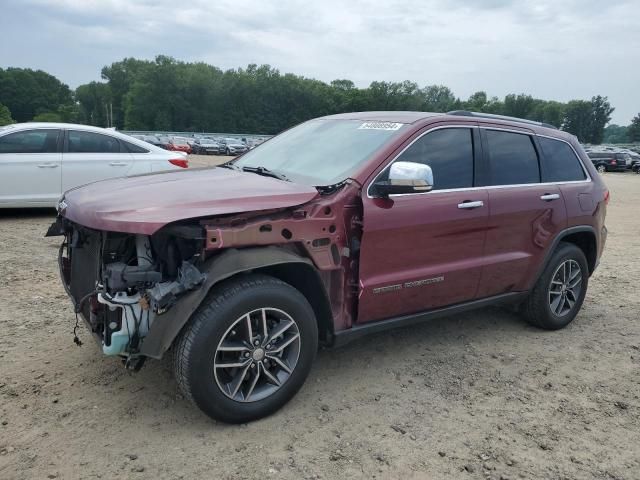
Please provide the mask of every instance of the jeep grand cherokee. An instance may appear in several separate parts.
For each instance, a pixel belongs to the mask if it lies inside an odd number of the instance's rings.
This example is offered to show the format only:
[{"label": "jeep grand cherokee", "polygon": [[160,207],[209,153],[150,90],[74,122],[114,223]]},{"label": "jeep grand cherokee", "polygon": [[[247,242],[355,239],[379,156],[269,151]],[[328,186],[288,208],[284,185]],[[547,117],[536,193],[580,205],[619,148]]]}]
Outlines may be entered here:
[{"label": "jeep grand cherokee", "polygon": [[158,359],[171,349],[177,382],[185,395],[210,416],[227,422],[244,422],[266,416],[284,405],[302,387],[319,346],[337,345],[360,336],[492,304],[515,303],[526,320],[543,329],[559,329],[570,323],[579,311],[606,241],[605,215],[609,192],[575,137],[545,125],[517,119],[459,111],[443,114],[416,112],[368,112],[334,115],[312,120],[286,131],[222,167],[107,180],[68,191],[58,205],[59,216],[47,234],[64,236],[59,258],[62,280],[79,316],[83,318],[105,354],[121,356],[129,368],[138,369],[146,358]]}]

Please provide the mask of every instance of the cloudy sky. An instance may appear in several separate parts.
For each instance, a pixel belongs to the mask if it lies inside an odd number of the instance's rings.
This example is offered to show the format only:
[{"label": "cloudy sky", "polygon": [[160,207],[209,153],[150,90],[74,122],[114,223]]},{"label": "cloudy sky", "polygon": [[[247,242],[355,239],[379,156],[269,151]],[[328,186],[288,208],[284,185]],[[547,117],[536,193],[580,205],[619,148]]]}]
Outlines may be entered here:
[{"label": "cloudy sky", "polygon": [[267,63],[281,70],[327,81],[346,77],[362,87],[374,80],[398,81],[409,79],[422,85],[445,84],[463,99],[479,89],[501,97],[508,93],[527,93],[540,98],[564,101],[576,98],[587,99],[596,94],[608,96],[615,109],[612,123],[627,124],[640,109],[640,0],[424,0],[387,1],[292,0],[112,0],[3,0],[0,18],[0,67],[12,66],[45,69],[72,87],[98,78],[102,66],[126,57],[151,58],[160,53],[189,61],[205,61],[223,69]]}]

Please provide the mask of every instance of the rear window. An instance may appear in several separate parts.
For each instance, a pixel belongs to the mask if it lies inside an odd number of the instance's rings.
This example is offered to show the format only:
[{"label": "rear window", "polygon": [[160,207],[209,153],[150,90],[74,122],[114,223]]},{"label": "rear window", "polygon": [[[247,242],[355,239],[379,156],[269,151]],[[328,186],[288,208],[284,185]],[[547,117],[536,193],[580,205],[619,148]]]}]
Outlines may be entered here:
[{"label": "rear window", "polygon": [[540,174],[537,154],[530,135],[494,130],[485,130],[489,153],[492,185],[512,185],[540,183]]},{"label": "rear window", "polygon": [[76,131],[70,130],[68,133],[68,153],[120,153],[121,149],[120,143],[117,138],[93,132],[85,131]]},{"label": "rear window", "polygon": [[35,130],[29,130],[12,133],[0,137],[0,153],[55,153],[57,150],[57,142],[59,130],[49,129],[39,129]]},{"label": "rear window", "polygon": [[562,141],[543,137],[539,137],[539,142],[544,154],[542,160],[542,182],[555,182],[578,181],[586,179],[585,173],[578,158],[570,145]]},{"label": "rear window", "polygon": [[591,158],[599,159],[604,158],[614,158],[615,155],[611,153],[594,152],[588,153],[588,155]]}]

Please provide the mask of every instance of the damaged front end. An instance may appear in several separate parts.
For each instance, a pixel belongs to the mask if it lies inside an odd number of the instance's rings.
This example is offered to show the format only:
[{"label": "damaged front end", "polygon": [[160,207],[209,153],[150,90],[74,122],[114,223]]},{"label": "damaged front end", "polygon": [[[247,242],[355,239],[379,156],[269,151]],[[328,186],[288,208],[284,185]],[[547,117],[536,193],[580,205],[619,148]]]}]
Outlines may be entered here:
[{"label": "damaged front end", "polygon": [[46,235],[65,235],[59,254],[59,267],[65,289],[73,302],[76,314],[82,317],[100,344],[104,354],[122,356],[128,358],[128,364],[139,358],[141,345],[158,316],[167,312],[183,294],[198,287],[207,278],[198,268],[201,262],[204,242],[204,231],[198,227],[174,225],[150,236],[138,234],[98,231],[78,225],[59,216]]}]

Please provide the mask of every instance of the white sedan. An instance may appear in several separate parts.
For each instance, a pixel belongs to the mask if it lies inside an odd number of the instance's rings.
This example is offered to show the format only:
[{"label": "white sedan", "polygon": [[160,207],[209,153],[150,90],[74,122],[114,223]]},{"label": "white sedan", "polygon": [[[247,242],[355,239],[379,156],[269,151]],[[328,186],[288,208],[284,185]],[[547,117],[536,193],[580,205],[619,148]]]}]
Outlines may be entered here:
[{"label": "white sedan", "polygon": [[29,207],[53,207],[63,192],[77,186],[104,179],[184,168],[188,168],[188,161],[182,153],[168,151],[115,131],[91,126],[59,123],[23,123],[0,127],[0,208]]}]

